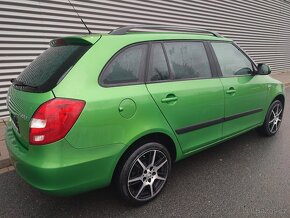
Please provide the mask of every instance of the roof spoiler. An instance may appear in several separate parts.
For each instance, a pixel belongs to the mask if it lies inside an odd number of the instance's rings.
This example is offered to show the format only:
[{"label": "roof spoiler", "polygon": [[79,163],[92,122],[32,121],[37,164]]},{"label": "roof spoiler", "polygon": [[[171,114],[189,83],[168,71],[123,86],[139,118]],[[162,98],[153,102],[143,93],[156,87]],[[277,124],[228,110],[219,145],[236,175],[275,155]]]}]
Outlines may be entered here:
[{"label": "roof spoiler", "polygon": [[79,45],[84,46],[89,45],[87,46],[94,44],[94,43],[84,39],[84,38],[79,37],[75,37],[71,36],[73,37],[68,37],[58,38],[51,40],[49,44],[52,47],[62,46],[71,45]]}]

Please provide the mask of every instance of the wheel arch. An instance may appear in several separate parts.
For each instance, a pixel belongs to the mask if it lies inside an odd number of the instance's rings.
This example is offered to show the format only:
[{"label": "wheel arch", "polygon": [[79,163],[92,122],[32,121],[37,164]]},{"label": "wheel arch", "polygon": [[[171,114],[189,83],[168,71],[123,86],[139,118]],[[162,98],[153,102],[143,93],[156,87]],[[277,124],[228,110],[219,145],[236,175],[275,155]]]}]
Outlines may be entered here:
[{"label": "wheel arch", "polygon": [[269,98],[265,107],[264,119],[263,122],[265,121],[267,114],[271,105],[274,101],[279,100],[282,102],[284,108],[285,104],[285,95],[282,93],[280,92],[275,95],[271,95],[271,98]]},{"label": "wheel arch", "polygon": [[168,134],[161,132],[152,132],[154,133],[149,133],[142,136],[132,142],[125,150],[117,162],[116,166],[113,173],[112,179],[115,180],[117,177],[118,179],[117,174],[122,164],[130,154],[132,151],[141,146],[145,143],[150,142],[157,142],[165,146],[168,150],[172,160],[172,162],[175,162],[177,158],[178,152],[177,142],[172,139]]},{"label": "wheel arch", "polygon": [[280,93],[281,94],[276,95],[272,101],[271,100],[271,104],[276,100],[278,100],[282,102],[284,108],[285,104],[285,98],[284,94]]},{"label": "wheel arch", "polygon": [[[260,134],[264,136],[269,137],[275,135],[278,130],[277,128],[273,134],[272,130],[269,130],[269,121],[267,117],[271,115],[269,114],[272,114],[272,109],[274,108],[271,109],[272,104],[277,100],[278,100],[282,103],[282,107],[286,106],[285,105],[285,97],[283,93],[278,93],[277,95],[272,98],[270,102],[266,113],[265,116],[263,124],[257,129]],[[275,127],[278,128],[280,127]],[[273,130],[273,127],[272,128]]]}]

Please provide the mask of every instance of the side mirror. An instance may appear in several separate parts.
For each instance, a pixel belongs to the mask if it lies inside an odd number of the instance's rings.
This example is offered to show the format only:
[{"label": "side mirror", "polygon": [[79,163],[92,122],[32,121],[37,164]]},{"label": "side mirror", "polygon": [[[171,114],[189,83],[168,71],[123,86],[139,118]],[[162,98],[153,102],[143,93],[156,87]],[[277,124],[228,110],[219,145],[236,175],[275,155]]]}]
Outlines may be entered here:
[{"label": "side mirror", "polygon": [[261,63],[259,64],[258,65],[257,74],[260,75],[267,75],[271,73],[271,69],[268,65]]}]

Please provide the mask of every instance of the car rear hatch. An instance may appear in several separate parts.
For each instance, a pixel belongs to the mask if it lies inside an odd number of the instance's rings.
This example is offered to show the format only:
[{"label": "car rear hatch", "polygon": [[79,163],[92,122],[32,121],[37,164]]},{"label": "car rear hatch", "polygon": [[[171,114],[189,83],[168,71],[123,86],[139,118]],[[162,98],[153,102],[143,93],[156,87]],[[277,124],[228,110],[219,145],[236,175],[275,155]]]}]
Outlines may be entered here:
[{"label": "car rear hatch", "polygon": [[69,37],[52,40],[49,48],[45,51],[32,62],[17,78],[12,80],[12,84],[8,91],[7,104],[11,119],[12,127],[17,138],[25,148],[29,149],[29,140],[30,122],[33,115],[40,105],[49,100],[55,98],[53,91],[52,91],[69,72],[78,61],[91,46],[94,42],[95,43],[100,37],[91,37],[87,40],[81,37]]}]

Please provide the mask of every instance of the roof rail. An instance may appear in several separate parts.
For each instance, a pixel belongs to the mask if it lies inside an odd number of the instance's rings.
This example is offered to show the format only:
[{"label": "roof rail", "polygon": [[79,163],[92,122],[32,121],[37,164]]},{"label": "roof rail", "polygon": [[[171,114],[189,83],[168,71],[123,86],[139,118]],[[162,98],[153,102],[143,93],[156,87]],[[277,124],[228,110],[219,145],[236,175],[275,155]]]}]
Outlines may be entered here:
[{"label": "roof rail", "polygon": [[122,35],[127,33],[131,31],[129,30],[136,29],[150,29],[169,30],[181,31],[196,33],[202,33],[211,34],[214,36],[218,37],[222,37],[219,33],[215,32],[188,26],[167,25],[166,25],[128,25],[130,26],[126,26],[120,27],[114,30],[109,33],[111,35]]}]

